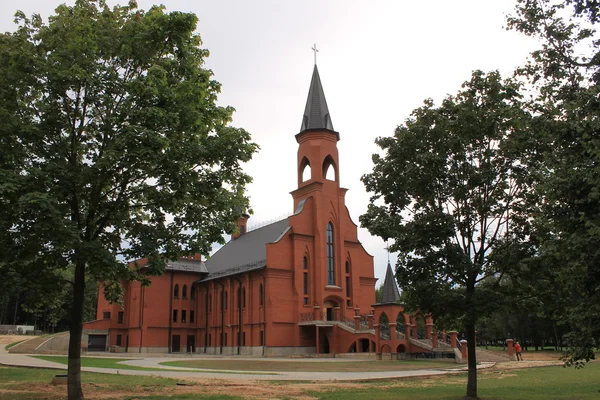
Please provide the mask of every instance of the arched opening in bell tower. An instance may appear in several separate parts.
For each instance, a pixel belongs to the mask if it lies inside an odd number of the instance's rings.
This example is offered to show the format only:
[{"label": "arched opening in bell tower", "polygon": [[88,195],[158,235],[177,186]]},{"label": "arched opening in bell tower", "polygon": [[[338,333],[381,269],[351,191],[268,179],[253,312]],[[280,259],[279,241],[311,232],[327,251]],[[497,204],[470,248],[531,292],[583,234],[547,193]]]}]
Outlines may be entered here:
[{"label": "arched opening in bell tower", "polygon": [[335,164],[335,162],[332,156],[330,155],[329,155],[324,159],[323,164],[323,176],[326,180],[337,181],[337,168]]},{"label": "arched opening in bell tower", "polygon": [[300,177],[300,183],[305,182],[311,179],[312,179],[312,172],[311,168],[310,163],[306,157],[304,157],[301,162],[300,165],[299,171]]}]

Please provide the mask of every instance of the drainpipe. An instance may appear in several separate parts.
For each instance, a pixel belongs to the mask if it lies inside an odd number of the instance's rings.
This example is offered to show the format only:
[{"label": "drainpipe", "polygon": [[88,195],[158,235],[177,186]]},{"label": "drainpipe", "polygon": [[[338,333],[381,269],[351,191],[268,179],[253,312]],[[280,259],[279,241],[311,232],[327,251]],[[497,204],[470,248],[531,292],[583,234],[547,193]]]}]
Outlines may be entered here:
[{"label": "drainpipe", "polygon": [[205,311],[205,333],[204,348],[204,352],[206,355],[208,344],[208,338],[209,332],[208,334],[209,316],[209,303],[208,305],[209,299],[209,285],[207,284],[206,290]]},{"label": "drainpipe", "polygon": [[169,298],[169,314],[168,319],[169,323],[168,328],[168,353],[172,353],[172,342],[171,344],[172,336],[172,313],[173,291],[173,287],[174,271],[171,271],[170,287]]},{"label": "drainpipe", "polygon": [[143,329],[144,309],[144,302],[145,288],[143,285],[141,288],[141,293],[140,298],[141,302],[140,307],[140,323],[139,321],[140,336],[139,353],[142,353],[143,335]]},{"label": "drainpipe", "polygon": [[266,280],[265,276],[262,272],[258,271],[259,276],[260,274],[263,279],[263,294],[262,292],[263,300],[263,343],[262,356],[265,357],[266,355],[267,334],[266,323]]},{"label": "drainpipe", "polygon": [[235,275],[234,278],[239,284],[239,290],[240,296],[238,296],[238,316],[239,314],[238,323],[238,338],[237,355],[240,355],[241,350],[242,330],[242,300],[241,296],[243,295],[242,292],[242,282]]},{"label": "drainpipe", "polygon": [[222,290],[221,291],[220,301],[221,315],[221,323],[220,344],[220,354],[223,354],[223,349],[224,329],[224,309],[225,311],[224,302],[224,286],[221,282],[217,281],[218,284],[221,285]]}]

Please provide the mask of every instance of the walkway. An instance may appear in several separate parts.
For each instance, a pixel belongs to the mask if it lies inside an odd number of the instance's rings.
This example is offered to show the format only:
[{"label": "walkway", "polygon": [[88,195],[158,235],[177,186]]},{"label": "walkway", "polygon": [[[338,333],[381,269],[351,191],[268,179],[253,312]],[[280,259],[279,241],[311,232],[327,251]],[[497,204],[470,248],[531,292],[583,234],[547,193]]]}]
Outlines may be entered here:
[{"label": "walkway", "polygon": [[[152,371],[83,367],[81,371],[129,375],[136,375],[155,376],[185,379],[211,378],[216,379],[239,380],[284,380],[293,381],[297,380],[318,381],[346,381],[383,379],[440,375],[463,372],[466,367],[456,364],[449,364],[447,369],[410,370],[404,371],[344,372],[285,372],[279,371],[254,373],[246,371],[233,371],[229,370],[219,373],[212,370],[165,366],[158,363],[173,361],[182,361],[183,357],[144,357],[123,362],[123,364],[141,367],[163,369],[159,371]],[[22,354],[10,354],[1,347],[0,352],[0,364],[11,366],[46,368],[65,370],[66,365],[43,360]],[[333,360],[323,359],[294,359],[294,361],[321,361],[325,362],[340,361],[350,361],[347,359],[337,359]],[[479,368],[490,368],[495,363],[482,363]],[[211,357],[211,359],[232,359],[241,360],[237,357],[220,357]],[[122,355],[126,358],[131,355]],[[269,358],[270,361],[278,359]],[[291,359],[279,359],[289,361]]]}]

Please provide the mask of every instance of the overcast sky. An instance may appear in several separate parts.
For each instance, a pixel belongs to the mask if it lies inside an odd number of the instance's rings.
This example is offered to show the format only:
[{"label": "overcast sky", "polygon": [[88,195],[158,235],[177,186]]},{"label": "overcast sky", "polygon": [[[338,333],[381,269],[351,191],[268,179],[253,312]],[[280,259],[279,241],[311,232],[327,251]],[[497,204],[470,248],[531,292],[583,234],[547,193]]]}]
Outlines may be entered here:
[{"label": "overcast sky", "polygon": [[[377,136],[388,136],[428,97],[438,102],[447,94],[454,94],[475,68],[486,71],[498,69],[504,74],[510,74],[516,66],[521,65],[535,45],[530,39],[504,28],[506,14],[512,12],[516,0],[444,0],[412,1],[306,0],[300,1],[250,0],[163,0],[167,10],[193,12],[199,17],[198,31],[211,54],[206,63],[222,86],[219,103],[236,108],[233,124],[249,131],[262,149],[245,168],[254,179],[248,190],[254,213],[248,226],[279,218],[293,212],[290,192],[296,188],[296,158],[297,144],[293,136],[299,132],[313,67],[313,42],[319,50],[317,61],[334,128],[341,135],[338,144],[340,159],[339,171],[341,186],[349,189],[346,202],[353,220],[358,224],[358,217],[366,211],[369,198],[359,177],[372,169],[371,154],[377,151],[374,141]],[[18,8],[27,14],[40,13],[45,20],[62,1],[46,0],[1,1],[0,31],[14,31],[13,14]],[[384,242],[360,228],[359,237],[367,251],[374,256],[375,276],[383,282],[387,257]],[[137,4],[144,9],[160,2],[140,0]]]}]

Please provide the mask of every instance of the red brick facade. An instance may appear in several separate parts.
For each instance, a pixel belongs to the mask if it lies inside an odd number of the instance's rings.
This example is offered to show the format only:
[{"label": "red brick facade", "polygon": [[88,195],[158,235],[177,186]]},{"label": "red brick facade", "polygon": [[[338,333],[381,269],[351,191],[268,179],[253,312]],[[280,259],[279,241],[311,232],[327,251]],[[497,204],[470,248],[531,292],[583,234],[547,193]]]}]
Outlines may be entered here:
[{"label": "red brick facade", "polygon": [[[297,161],[298,181],[297,189],[292,192],[294,212],[286,221],[279,221],[285,228],[279,237],[263,244],[266,257],[258,267],[237,273],[223,273],[221,279],[211,271],[207,274],[169,270],[165,275],[152,278],[152,284],[145,288],[136,282],[126,282],[123,308],[107,303],[100,289],[97,321],[85,325],[86,332],[93,335],[109,331],[108,345],[131,352],[168,352],[189,351],[213,354],[275,355],[363,352],[422,352],[431,350],[405,338],[412,335],[410,318],[406,316],[404,337],[395,333],[396,316],[403,310],[398,304],[375,305],[375,283],[373,258],[363,247],[357,237],[357,226],[351,219],[345,203],[346,190],[339,185],[338,133],[333,131],[330,119],[327,126],[305,129],[295,137],[298,143]],[[240,219],[240,232],[232,237],[232,242],[245,238],[248,215]],[[381,316],[384,312],[389,318],[390,338],[381,332]],[[426,320],[426,336],[430,344],[434,335],[431,318]],[[228,251],[229,244],[219,251]]]}]

